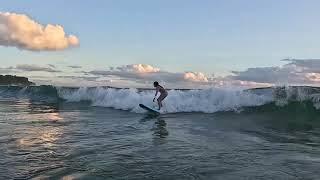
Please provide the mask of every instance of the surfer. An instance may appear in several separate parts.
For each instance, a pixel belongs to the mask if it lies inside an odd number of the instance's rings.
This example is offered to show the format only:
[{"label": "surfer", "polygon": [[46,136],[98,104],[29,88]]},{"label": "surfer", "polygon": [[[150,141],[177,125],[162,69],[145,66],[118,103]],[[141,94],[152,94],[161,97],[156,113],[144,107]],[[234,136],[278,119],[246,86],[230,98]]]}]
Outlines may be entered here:
[{"label": "surfer", "polygon": [[157,81],[156,80],[153,84],[156,89],[156,93],[154,98],[153,101],[154,102],[155,102],[155,98],[156,98],[159,91],[160,95],[157,100],[159,108],[159,110],[161,109],[162,105],[162,101],[167,97],[168,93],[162,86],[161,87]]}]

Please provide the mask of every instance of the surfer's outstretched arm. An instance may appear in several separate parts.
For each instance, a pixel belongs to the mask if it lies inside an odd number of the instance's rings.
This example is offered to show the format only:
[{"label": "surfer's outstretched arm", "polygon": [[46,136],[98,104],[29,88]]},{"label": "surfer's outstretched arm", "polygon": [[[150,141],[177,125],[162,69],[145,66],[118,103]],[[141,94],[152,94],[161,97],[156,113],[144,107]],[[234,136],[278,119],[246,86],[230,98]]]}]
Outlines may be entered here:
[{"label": "surfer's outstretched arm", "polygon": [[155,96],[153,100],[154,103],[155,99],[156,98],[159,91],[159,89],[157,87],[156,90]]}]

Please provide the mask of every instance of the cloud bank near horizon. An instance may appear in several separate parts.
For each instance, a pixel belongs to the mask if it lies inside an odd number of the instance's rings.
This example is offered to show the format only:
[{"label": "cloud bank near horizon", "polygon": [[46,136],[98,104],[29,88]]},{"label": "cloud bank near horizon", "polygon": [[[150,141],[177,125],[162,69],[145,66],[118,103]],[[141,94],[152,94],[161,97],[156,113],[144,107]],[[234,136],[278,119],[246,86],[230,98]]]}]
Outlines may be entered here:
[{"label": "cloud bank near horizon", "polygon": [[48,67],[42,66],[31,64],[32,65],[28,64],[20,64],[15,67],[16,70],[20,70],[26,72],[37,72],[35,71],[42,72],[48,72],[52,73],[57,72],[62,72],[62,71],[55,69],[55,67],[48,65]]},{"label": "cloud bank near horizon", "polygon": [[47,66],[44,66],[32,64],[19,64],[14,67],[10,66],[11,67],[1,68],[0,69],[0,74],[10,73],[9,74],[14,73],[18,73],[35,72],[42,72],[55,73],[59,73],[63,71],[56,69],[57,68],[53,65],[48,64]]},{"label": "cloud bank near horizon", "polygon": [[79,45],[79,40],[76,36],[72,35],[66,35],[63,27],[59,25],[55,25],[49,24],[45,25],[45,26],[37,22],[24,14],[19,14],[7,12],[0,12],[0,45],[8,47],[15,47],[19,49],[34,51],[52,51],[63,50],[71,47],[75,47]]},{"label": "cloud bank near horizon", "polygon": [[231,75],[223,77],[215,76],[213,75],[209,76],[202,72],[194,72],[190,71],[182,72],[169,72],[147,64],[134,64],[117,67],[112,67],[107,70],[94,70],[84,73],[88,75],[97,76],[109,79],[114,80],[113,82],[120,81],[123,83],[134,82],[138,84],[145,85],[152,83],[154,81],[158,81],[172,87],[199,87],[222,86],[258,87],[278,85],[307,85],[318,86],[320,82],[320,59],[284,59],[280,61],[286,62],[285,65],[272,67],[261,67],[249,68],[243,71],[232,71]]},{"label": "cloud bank near horizon", "polygon": [[[320,60],[316,59],[284,59],[285,64],[281,66],[269,67],[261,67],[249,68],[243,71],[233,71],[231,75],[222,77],[211,75],[209,76],[202,72],[194,72],[190,71],[182,72],[172,72],[166,71],[148,64],[132,64],[115,67],[85,71],[76,71],[72,72],[68,71],[69,66],[64,70],[57,69],[55,65],[50,64],[42,66],[36,65],[20,64],[13,67],[0,68],[0,73],[4,73],[8,72],[24,74],[28,72],[40,72],[55,73],[54,78],[49,81],[45,81],[45,78],[42,78],[41,82],[48,82],[52,83],[55,85],[64,85],[77,86],[82,85],[95,86],[93,85],[102,86],[131,87],[152,87],[153,81],[157,81],[169,88],[195,88],[218,87],[232,86],[233,87],[243,87],[247,88],[271,86],[276,85],[303,85],[320,86]],[[74,65],[76,69],[81,66]]]},{"label": "cloud bank near horizon", "polygon": [[285,59],[281,61],[287,62],[284,66],[268,67],[263,67],[249,68],[244,71],[232,71],[233,75],[228,77],[235,80],[247,81],[259,83],[267,83],[277,85],[317,85],[320,81],[320,59]]},{"label": "cloud bank near horizon", "polygon": [[94,70],[85,73],[96,76],[107,77],[113,78],[124,81],[133,81],[137,83],[144,84],[149,84],[154,81],[158,81],[164,83],[173,85],[174,84],[188,85],[195,84],[205,84],[209,83],[209,78],[204,73],[198,72],[186,72],[182,73],[178,72],[171,72],[160,70],[160,68],[154,67],[152,65],[144,64],[129,64],[131,65],[126,65],[118,67],[112,67],[108,70]]}]

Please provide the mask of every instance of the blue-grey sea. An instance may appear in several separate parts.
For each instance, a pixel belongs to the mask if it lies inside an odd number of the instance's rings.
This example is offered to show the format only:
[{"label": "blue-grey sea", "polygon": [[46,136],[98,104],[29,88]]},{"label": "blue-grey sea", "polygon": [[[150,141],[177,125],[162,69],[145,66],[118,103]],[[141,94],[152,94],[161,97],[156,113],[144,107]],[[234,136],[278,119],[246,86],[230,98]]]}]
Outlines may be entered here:
[{"label": "blue-grey sea", "polygon": [[6,87],[0,87],[0,179],[130,179],[179,179],[183,180],[194,179],[236,179],[320,179],[320,114],[318,110],[317,97],[318,89],[309,87],[260,89],[248,91],[214,89],[202,90],[170,90],[168,98],[164,103],[164,108],[159,116],[149,114],[138,107],[139,102],[152,105],[153,91],[133,89],[93,88],[66,88],[47,86],[23,87]]}]

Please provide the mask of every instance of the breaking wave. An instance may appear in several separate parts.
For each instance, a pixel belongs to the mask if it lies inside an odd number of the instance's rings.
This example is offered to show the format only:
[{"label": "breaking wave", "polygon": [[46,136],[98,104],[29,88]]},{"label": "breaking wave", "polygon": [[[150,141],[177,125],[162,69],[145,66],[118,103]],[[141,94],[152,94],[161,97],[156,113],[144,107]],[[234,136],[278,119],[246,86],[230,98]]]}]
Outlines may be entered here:
[{"label": "breaking wave", "polygon": [[[274,107],[282,107],[287,105],[292,102],[296,102],[301,103],[308,102],[312,104],[313,108],[320,109],[320,88],[312,87],[273,87],[271,88],[265,88],[245,90],[222,89],[216,88],[197,90],[169,90],[169,96],[165,99],[164,104],[163,112],[167,113],[188,112],[198,112],[211,113],[225,111],[240,111],[244,109],[258,107],[263,107],[270,104]],[[141,103],[150,106],[157,106],[152,101],[154,94],[154,90],[130,89],[124,89],[105,87],[92,87],[70,88],[64,87],[42,86],[19,87],[17,86],[0,86],[0,97],[5,98],[27,98],[33,101],[42,101],[50,103],[61,103],[65,102],[74,103],[89,102],[91,106],[107,107],[140,113],[144,111],[137,105]]]},{"label": "breaking wave", "polygon": [[[219,111],[233,111],[245,106],[257,106],[262,105],[269,101],[269,98],[247,92],[239,91],[231,91],[219,89],[207,89],[205,90],[190,90],[186,91],[182,90],[170,90],[167,98],[164,102],[164,112],[174,113],[177,112],[202,112],[211,113]],[[95,106],[111,107],[116,109],[129,110],[136,112],[142,112],[138,105],[140,103],[150,106],[156,106],[152,101],[154,95],[154,91],[147,90],[141,91],[134,89],[124,89],[102,88],[80,88],[75,91],[71,91],[63,89],[59,89],[59,95],[64,99],[71,102],[90,101],[94,107]]]}]

